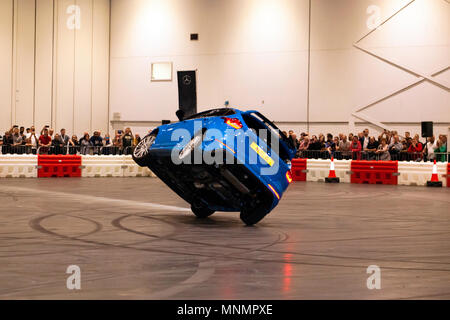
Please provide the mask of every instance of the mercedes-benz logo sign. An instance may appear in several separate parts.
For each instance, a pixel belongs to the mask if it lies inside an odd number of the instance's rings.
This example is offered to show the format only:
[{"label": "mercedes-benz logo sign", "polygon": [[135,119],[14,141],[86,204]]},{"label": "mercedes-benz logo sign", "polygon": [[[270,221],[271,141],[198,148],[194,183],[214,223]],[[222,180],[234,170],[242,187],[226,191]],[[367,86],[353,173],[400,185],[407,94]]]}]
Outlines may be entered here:
[{"label": "mercedes-benz logo sign", "polygon": [[189,75],[185,75],[184,77],[183,75],[183,83],[186,85],[190,85],[192,80],[191,81],[191,77]]}]

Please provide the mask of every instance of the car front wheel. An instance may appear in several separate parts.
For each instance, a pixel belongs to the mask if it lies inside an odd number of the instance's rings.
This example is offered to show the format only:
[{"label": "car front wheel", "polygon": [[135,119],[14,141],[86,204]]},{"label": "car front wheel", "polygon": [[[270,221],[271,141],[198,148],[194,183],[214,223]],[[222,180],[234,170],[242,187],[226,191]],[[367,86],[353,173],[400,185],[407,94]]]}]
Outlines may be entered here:
[{"label": "car front wheel", "polygon": [[135,148],[132,155],[133,159],[139,166],[143,167],[147,166],[149,151],[150,147],[152,146],[156,139],[156,134],[150,134],[143,138]]}]

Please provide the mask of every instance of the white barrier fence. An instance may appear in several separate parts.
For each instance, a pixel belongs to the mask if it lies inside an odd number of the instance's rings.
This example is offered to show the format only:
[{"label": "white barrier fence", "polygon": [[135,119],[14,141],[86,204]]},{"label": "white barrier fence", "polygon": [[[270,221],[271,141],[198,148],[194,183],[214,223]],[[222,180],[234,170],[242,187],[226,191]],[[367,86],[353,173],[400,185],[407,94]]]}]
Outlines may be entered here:
[{"label": "white barrier fence", "polygon": [[15,178],[28,178],[37,177],[37,156],[33,155],[0,155],[0,178],[8,178],[6,177]]},{"label": "white barrier fence", "polygon": [[[331,160],[313,159],[307,159],[307,173],[306,177],[307,181],[315,181],[313,182],[321,181],[325,181],[325,179],[329,174]],[[340,181],[343,182],[350,183],[350,176],[348,173],[350,170],[351,160],[334,160],[336,177],[340,178]]]},{"label": "white barrier fence", "polygon": [[82,157],[82,177],[152,177],[156,176],[147,168],[138,166],[133,160],[131,155],[125,156],[93,156],[87,155]]},{"label": "white barrier fence", "polygon": [[[93,156],[87,155],[82,157],[82,177],[155,177],[154,173],[147,168],[139,167],[132,159],[131,155],[125,156]],[[37,177],[37,155],[0,155],[0,178],[33,178]],[[403,185],[424,186],[431,177],[433,163],[429,162],[398,162],[398,184]],[[307,181],[324,181],[329,174],[330,164],[330,160],[307,159]],[[335,171],[341,182],[350,183],[351,160],[335,160]],[[446,186],[447,163],[438,163],[437,168],[439,179],[443,181],[443,185]]]},{"label": "white barrier fence", "polygon": [[[398,162],[398,185],[425,186],[431,178],[433,163],[431,162],[414,162],[412,161],[408,162]],[[325,177],[328,177],[329,173],[331,160],[313,159],[307,159],[307,181],[325,181]],[[350,183],[351,160],[334,160],[336,176],[340,178],[340,182]],[[446,175],[447,177],[447,163],[438,162],[437,165],[437,171],[439,180],[443,182],[443,186],[447,186]]]},{"label": "white barrier fence", "polygon": [[[139,167],[132,159],[131,155],[125,156],[109,156],[82,156],[82,177],[156,177],[148,168]],[[37,173],[38,157],[35,155],[0,155],[0,178],[37,178]]]},{"label": "white barrier fence", "polygon": [[[398,162],[398,171],[400,174],[398,177],[398,184],[403,185],[424,186],[430,180],[432,171],[433,163],[431,162]],[[447,163],[437,163],[437,170],[438,176],[440,181],[443,181],[443,186],[447,186],[446,176],[447,172]]]}]

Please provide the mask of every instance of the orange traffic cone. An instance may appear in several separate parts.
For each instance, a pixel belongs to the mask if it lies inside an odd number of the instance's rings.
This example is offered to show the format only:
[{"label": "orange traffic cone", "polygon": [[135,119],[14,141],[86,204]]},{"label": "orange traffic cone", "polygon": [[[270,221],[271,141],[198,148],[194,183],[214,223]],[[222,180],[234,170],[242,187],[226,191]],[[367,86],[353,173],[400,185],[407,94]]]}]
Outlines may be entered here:
[{"label": "orange traffic cone", "polygon": [[325,182],[328,183],[339,183],[340,181],[341,180],[337,177],[336,176],[335,172],[334,159],[335,158],[331,157],[331,161],[330,166],[329,176],[325,178]]},{"label": "orange traffic cone", "polygon": [[439,181],[438,175],[437,173],[437,169],[436,160],[434,160],[434,164],[433,165],[431,181],[427,181],[427,187],[442,187],[442,181]]}]

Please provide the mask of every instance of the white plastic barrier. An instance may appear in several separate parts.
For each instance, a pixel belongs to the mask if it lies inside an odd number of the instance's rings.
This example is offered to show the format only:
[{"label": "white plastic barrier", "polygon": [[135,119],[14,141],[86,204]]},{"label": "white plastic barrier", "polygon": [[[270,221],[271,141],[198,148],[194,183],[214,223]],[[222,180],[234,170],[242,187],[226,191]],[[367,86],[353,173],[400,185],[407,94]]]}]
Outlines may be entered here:
[{"label": "white plastic barrier", "polygon": [[[398,179],[398,185],[410,185],[425,186],[427,182],[431,179],[433,163],[431,162],[398,162],[398,170],[399,174]],[[445,178],[447,171],[447,163],[441,163],[437,162],[437,171],[439,180],[443,182],[443,186],[447,186],[446,178]]]},{"label": "white plastic barrier", "polygon": [[[155,177],[154,173],[147,168],[143,168],[134,163],[131,156],[93,156],[87,155],[82,157],[82,177],[137,177],[141,176],[148,177]],[[33,155],[0,155],[0,178],[33,178],[37,177],[37,156]],[[431,179],[433,162],[398,162],[398,185],[410,185],[425,186],[427,181]],[[330,167],[330,160],[307,159],[307,181],[323,181],[328,176]],[[341,182],[350,183],[351,160],[335,160],[335,171]],[[447,163],[437,163],[437,167],[439,179],[446,186]]]},{"label": "white plastic barrier", "polygon": [[37,155],[11,155],[0,155],[0,178],[37,178]]},{"label": "white plastic barrier", "polygon": [[141,167],[136,164],[133,159],[131,155],[127,156],[124,156],[124,176],[127,177],[138,177],[142,176],[145,177],[149,176],[152,177],[156,177],[156,176],[151,170],[146,167]]},{"label": "white plastic barrier", "polygon": [[123,156],[107,156],[83,155],[82,158],[82,177],[123,177]]},{"label": "white plastic barrier", "polygon": [[149,176],[156,177],[148,168],[139,167],[133,160],[131,156],[118,156],[110,155],[106,156],[86,155],[82,157],[82,177],[126,177]]},{"label": "white plastic barrier", "polygon": [[[324,181],[327,176],[329,175],[330,167],[331,160],[313,159],[307,159],[307,181]],[[348,173],[351,167],[351,160],[334,160],[336,177],[340,178],[340,182],[350,183],[350,176]]]}]

